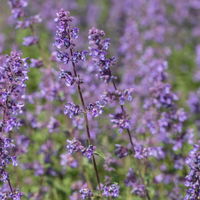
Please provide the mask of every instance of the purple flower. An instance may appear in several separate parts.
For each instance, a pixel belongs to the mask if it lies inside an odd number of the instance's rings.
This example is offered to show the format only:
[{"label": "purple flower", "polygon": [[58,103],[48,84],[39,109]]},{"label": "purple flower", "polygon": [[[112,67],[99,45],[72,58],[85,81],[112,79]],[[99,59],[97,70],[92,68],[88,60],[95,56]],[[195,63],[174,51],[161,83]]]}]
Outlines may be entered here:
[{"label": "purple flower", "polygon": [[76,39],[78,38],[79,30],[79,29],[75,27],[74,29],[73,27],[70,34],[71,38]]},{"label": "purple flower", "polygon": [[56,17],[55,21],[57,24],[57,29],[55,41],[55,46],[59,49],[63,48],[61,47],[70,48],[68,47],[73,46],[73,44],[70,40],[70,33],[67,31],[71,22],[72,22],[72,17],[71,17],[69,12],[62,9],[57,13],[57,19]]},{"label": "purple flower", "polygon": [[75,80],[75,78],[72,74],[71,72],[62,70],[60,73],[59,78],[64,79],[66,86],[70,86],[74,84]]},{"label": "purple flower", "polygon": [[200,175],[199,177],[200,171],[200,147],[199,143],[193,146],[195,147],[191,150],[191,151],[187,160],[187,164],[188,164],[190,168],[190,172],[189,173],[186,177],[186,180],[185,185],[188,189],[187,190],[186,196],[185,196],[184,200],[195,200],[200,198],[200,189],[199,191],[200,185]]},{"label": "purple flower", "polygon": [[25,41],[23,41],[23,45],[25,46],[29,46],[37,44],[39,40],[38,37],[34,36],[28,36],[22,39]]},{"label": "purple flower", "polygon": [[15,200],[21,200],[21,197],[24,195],[22,193],[16,190],[16,192],[15,190],[12,194],[11,192],[7,197],[10,199]]},{"label": "purple flower", "polygon": [[130,127],[130,122],[127,115],[124,113],[118,113],[116,114],[110,114],[110,119],[111,117],[110,121],[113,123],[113,127],[115,128],[119,128],[120,133],[121,132],[125,129],[129,129]]},{"label": "purple flower", "polygon": [[115,78],[111,73],[110,68],[115,62],[115,58],[114,57],[108,58],[107,56],[108,52],[107,51],[110,44],[109,40],[108,38],[104,39],[103,39],[105,35],[104,31],[94,28],[93,28],[89,30],[89,37],[88,35],[89,43],[89,49],[90,53],[89,53],[92,58],[93,62],[96,67],[98,71],[97,76],[101,79],[107,82]]},{"label": "purple flower", "polygon": [[148,157],[148,152],[149,154],[148,149],[149,148],[146,148],[141,145],[135,145],[134,148],[135,156],[134,154],[135,158],[139,159],[143,159]]},{"label": "purple flower", "polygon": [[43,61],[39,59],[32,59],[34,58],[30,59],[31,63],[30,62],[30,67],[37,68],[41,67],[42,65],[43,67]]},{"label": "purple flower", "polygon": [[21,124],[17,117],[18,115],[22,113],[22,110],[24,106],[24,101],[26,82],[28,78],[27,74],[28,72],[28,68],[26,60],[21,58],[21,54],[17,52],[11,52],[11,56],[4,56],[0,57],[0,66],[1,70],[0,75],[0,101],[2,105],[1,110],[5,110],[3,118],[1,123],[3,127],[2,127],[4,132],[8,132],[12,130],[14,129],[12,128],[18,128]]},{"label": "purple flower", "polygon": [[86,199],[91,198],[93,195],[91,191],[92,190],[90,190],[87,188],[83,188],[79,191],[81,195],[81,199],[85,200]]},{"label": "purple flower", "polygon": [[102,106],[101,102],[97,101],[94,103],[90,103],[86,108],[91,114],[93,117],[97,117],[102,114],[103,110],[103,106]]},{"label": "purple flower", "polygon": [[56,131],[60,125],[59,121],[57,120],[53,117],[51,117],[49,122],[47,126],[48,129],[50,133],[51,133]]},{"label": "purple flower", "polygon": [[146,193],[145,185],[140,183],[140,181],[136,174],[133,170],[134,169],[130,168],[127,174],[125,181],[126,186],[131,187],[132,191],[132,193],[136,195],[141,197],[145,197]]},{"label": "purple flower", "polygon": [[62,63],[67,64],[69,61],[69,57],[68,53],[59,51],[57,51],[57,61],[61,62]]},{"label": "purple flower", "polygon": [[104,185],[102,189],[103,191],[103,196],[107,197],[111,197],[115,198],[119,197],[119,188],[120,188],[118,184],[116,183],[109,185]]},{"label": "purple flower", "polygon": [[124,105],[126,101],[132,101],[133,97],[132,98],[133,88],[129,88],[131,89],[120,90],[108,91],[102,96],[102,100],[104,100],[104,102],[109,103],[117,102],[118,103],[121,105]]},{"label": "purple flower", "polygon": [[67,140],[67,146],[66,147],[68,152],[71,154],[75,152],[81,152],[84,147],[82,146],[81,142],[80,142],[74,138],[73,140]]},{"label": "purple flower", "polygon": [[127,148],[120,145],[121,144],[116,144],[115,147],[115,155],[120,158],[122,158],[128,156],[129,153]]},{"label": "purple flower", "polygon": [[168,107],[173,106],[175,100],[176,102],[178,99],[177,95],[172,92],[171,90],[171,86],[168,84],[164,84],[159,82],[159,83],[156,84],[152,89],[152,93],[154,97],[153,102],[154,105],[159,108],[164,107]]},{"label": "purple flower", "polygon": [[115,171],[117,166],[119,166],[119,160],[118,160],[111,155],[112,154],[107,154],[106,158],[105,159],[104,165],[103,165],[105,170],[109,172]]},{"label": "purple flower", "polygon": [[190,93],[188,101],[188,103],[190,110],[192,113],[193,114],[198,115],[198,114],[200,111],[200,105],[199,101],[200,97],[200,90],[198,90],[195,92]]},{"label": "purple flower", "polygon": [[5,183],[6,181],[7,183],[8,177],[8,173],[2,169],[0,171],[1,176],[0,174],[0,181]]},{"label": "purple flower", "polygon": [[38,15],[34,15],[36,16],[32,16],[21,21],[17,21],[16,28],[17,29],[25,29],[30,27],[34,25],[35,24],[41,23],[42,20],[40,16]]},{"label": "purple flower", "polygon": [[88,157],[86,158],[91,159],[93,156],[94,152],[96,148],[95,146],[91,145],[87,146],[89,147],[83,149],[82,152],[83,156]]},{"label": "purple flower", "polygon": [[4,170],[6,170],[7,165],[12,164],[15,166],[17,165],[16,160],[16,158],[14,154],[12,154],[12,152],[14,149],[15,145],[14,145],[12,140],[8,138],[6,138],[0,137],[0,172],[1,170],[0,176],[0,180],[4,182],[8,180],[8,173]]},{"label": "purple flower", "polygon": [[12,14],[14,18],[17,18],[24,17],[24,8],[28,5],[27,0],[9,0],[9,3],[12,10]]},{"label": "purple flower", "polygon": [[68,116],[69,118],[73,118],[77,116],[82,113],[82,110],[79,106],[72,103],[69,103],[65,105],[64,114]]},{"label": "purple flower", "polygon": [[68,166],[70,166],[72,168],[77,168],[78,164],[77,160],[74,159],[70,154],[66,153],[65,154],[61,154],[60,158],[61,156],[61,161],[60,162],[61,166],[65,167],[64,168]]},{"label": "purple flower", "polygon": [[43,165],[38,162],[34,162],[32,167],[33,167],[34,172],[35,176],[40,176],[44,174],[45,172],[44,173],[44,169]]}]

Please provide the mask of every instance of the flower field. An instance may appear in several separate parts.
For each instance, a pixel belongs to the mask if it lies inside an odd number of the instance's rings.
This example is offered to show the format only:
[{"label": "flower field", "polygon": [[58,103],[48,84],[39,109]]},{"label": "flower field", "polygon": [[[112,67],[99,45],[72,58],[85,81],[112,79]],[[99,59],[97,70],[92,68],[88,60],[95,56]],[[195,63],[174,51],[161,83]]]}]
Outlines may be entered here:
[{"label": "flower field", "polygon": [[56,0],[0,0],[0,200],[155,200],[200,200],[200,38],[200,0]]}]

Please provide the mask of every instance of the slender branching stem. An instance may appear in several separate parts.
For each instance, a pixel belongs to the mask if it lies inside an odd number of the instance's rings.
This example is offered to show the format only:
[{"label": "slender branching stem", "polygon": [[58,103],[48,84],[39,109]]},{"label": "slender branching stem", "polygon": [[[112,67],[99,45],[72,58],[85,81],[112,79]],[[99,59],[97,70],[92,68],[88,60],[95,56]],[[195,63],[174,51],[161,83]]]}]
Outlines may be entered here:
[{"label": "slender branching stem", "polygon": [[7,181],[11,192],[13,195],[14,190],[13,192],[13,188],[10,180],[8,176]]},{"label": "slender branching stem", "polygon": [[[130,141],[132,148],[133,153],[134,151],[134,144],[131,136],[131,132],[129,128],[127,128],[126,131],[129,137],[129,141]],[[148,190],[149,189],[145,189],[146,196],[147,200],[151,200]],[[116,84],[114,80],[112,78],[112,84],[115,90],[118,90]],[[120,105],[122,113],[126,113],[125,109],[123,105]],[[145,184],[143,179],[141,175],[141,178],[144,184]],[[111,70],[110,69],[110,74],[112,74]]]},{"label": "slender branching stem", "polygon": [[[79,83],[77,83],[78,92],[79,96],[82,106],[83,110],[84,110],[84,114],[85,126],[87,134],[88,142],[90,144],[92,144],[90,130],[88,116],[86,108],[85,103],[83,96],[81,87]],[[100,178],[96,162],[96,160],[93,154],[92,159],[93,165],[95,172],[98,185],[99,189],[100,190],[101,190],[100,179]],[[79,78],[79,76],[77,72],[75,63],[72,60],[72,63],[74,75],[77,78]],[[70,50],[71,58],[73,55],[73,51],[71,47]]]}]

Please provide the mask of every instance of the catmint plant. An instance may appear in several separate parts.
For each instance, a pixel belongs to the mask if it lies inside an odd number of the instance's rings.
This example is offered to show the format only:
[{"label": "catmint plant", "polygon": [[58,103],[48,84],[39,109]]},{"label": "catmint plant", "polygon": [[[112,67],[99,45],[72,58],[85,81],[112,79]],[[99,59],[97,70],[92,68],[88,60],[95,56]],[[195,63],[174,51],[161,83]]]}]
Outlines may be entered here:
[{"label": "catmint plant", "polygon": [[90,123],[88,117],[85,100],[83,95],[82,88],[83,81],[78,73],[78,69],[79,63],[85,61],[87,53],[86,51],[77,51],[75,47],[77,46],[75,42],[78,37],[79,28],[73,27],[73,19],[68,11],[60,10],[57,14],[57,18],[54,20],[57,24],[57,29],[55,41],[55,45],[57,49],[57,60],[61,63],[68,66],[71,65],[72,68],[65,71],[61,70],[60,78],[64,79],[67,86],[72,86],[76,85],[79,98],[81,104],[80,106],[70,102],[66,105],[64,113],[70,118],[74,119],[78,115],[83,114],[84,118],[85,128],[87,135],[87,143],[89,146],[85,148],[79,141],[75,139],[67,141],[67,149],[69,153],[80,152],[89,159],[92,159],[93,164],[99,189],[101,189],[100,182],[100,178],[94,153],[95,148],[92,143],[90,129]]}]

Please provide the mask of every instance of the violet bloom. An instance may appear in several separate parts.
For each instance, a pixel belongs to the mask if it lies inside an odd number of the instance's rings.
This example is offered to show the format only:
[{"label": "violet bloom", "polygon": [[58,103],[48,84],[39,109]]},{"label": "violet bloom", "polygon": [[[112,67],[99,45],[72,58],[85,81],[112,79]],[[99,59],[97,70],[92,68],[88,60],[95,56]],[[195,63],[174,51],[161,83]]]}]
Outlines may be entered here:
[{"label": "violet bloom", "polygon": [[[67,11],[61,10],[61,11],[57,13],[57,18],[55,18],[55,22],[57,23],[57,29],[55,41],[55,45],[57,49],[63,49],[61,48],[68,49],[69,47],[73,47],[74,45],[70,39],[68,38],[70,37],[74,38],[74,33],[70,28],[70,24],[72,21],[72,17],[71,17],[69,12]],[[69,56],[66,52],[62,51],[63,52],[58,51],[58,53],[57,57],[58,56],[61,61],[63,61],[63,58],[69,58]],[[68,60],[64,61],[67,62],[67,61]],[[69,31],[67,30],[70,29]],[[59,55],[60,54],[61,52],[61,55]],[[71,33],[73,32],[73,34]]]},{"label": "violet bloom", "polygon": [[104,104],[113,103],[119,103],[120,105],[124,105],[126,101],[127,102],[131,102],[133,99],[133,88],[128,88],[130,89],[120,90],[116,89],[114,90],[106,91],[104,95],[102,95],[101,100],[102,101],[104,101]]},{"label": "violet bloom", "polygon": [[26,0],[9,0],[9,3],[11,10],[12,15],[15,20],[16,18],[16,28],[27,28],[33,25],[33,24],[40,23],[42,21],[39,15],[31,16],[32,17],[27,17],[25,14],[25,7],[29,6],[28,5],[28,1]]},{"label": "violet bloom", "polygon": [[72,119],[77,116],[81,113],[83,112],[81,108],[80,109],[79,105],[76,105],[72,103],[68,103],[65,105],[64,114],[66,115],[70,118]]},{"label": "violet bloom", "polygon": [[78,166],[78,162],[73,158],[74,157],[67,153],[63,153],[65,154],[61,154],[60,158],[61,156],[61,162],[60,160],[61,167],[62,165],[64,169],[68,166],[72,168],[77,168]]},{"label": "violet bloom", "polygon": [[116,144],[115,147],[115,154],[118,158],[122,158],[128,156],[129,153],[127,148],[120,145],[121,144]]},{"label": "violet bloom", "polygon": [[43,61],[39,59],[32,59],[34,58],[30,59],[31,63],[30,62],[30,67],[37,68],[41,68],[39,67],[43,66]]},{"label": "violet bloom", "polygon": [[103,166],[106,171],[110,172],[115,171],[117,167],[121,164],[119,160],[115,158],[110,154],[108,153],[105,158],[105,161]]},{"label": "violet bloom", "polygon": [[114,128],[119,128],[119,131],[122,132],[123,132],[124,129],[129,129],[130,127],[130,121],[128,117],[125,113],[118,113],[116,114],[110,114],[111,121],[113,125]]},{"label": "violet bloom", "polygon": [[131,192],[136,195],[141,197],[145,197],[146,193],[145,185],[141,183],[139,178],[138,178],[136,174],[133,170],[134,169],[130,168],[127,174],[125,181],[126,186],[131,187],[132,191]]},{"label": "violet bloom", "polygon": [[47,127],[49,131],[49,133],[52,133],[57,131],[60,125],[59,121],[57,120],[53,117],[51,117],[47,126]]},{"label": "violet bloom", "polygon": [[21,54],[17,52],[11,52],[11,55],[9,56],[4,57],[0,57],[0,66],[1,70],[0,75],[0,99],[1,105],[0,109],[4,114],[3,118],[1,122],[1,127],[3,130],[3,132],[8,132],[20,126],[20,122],[17,118],[18,115],[22,113],[22,110],[24,106],[24,101],[26,84],[25,83],[28,78],[27,74],[28,72],[28,67],[26,61],[26,60],[21,58]]},{"label": "violet bloom", "polygon": [[13,17],[17,19],[17,18],[24,17],[24,8],[28,5],[27,0],[16,0],[18,1],[14,0],[9,0],[9,3],[12,10],[12,13]]},{"label": "violet bloom", "polygon": [[66,71],[62,70],[61,71],[59,75],[59,78],[64,80],[65,81],[65,85],[69,87],[70,86],[72,86],[75,82],[76,79],[75,78],[70,71]]},{"label": "violet bloom", "polygon": [[164,107],[168,107],[173,106],[174,102],[178,100],[178,98],[176,94],[171,91],[171,86],[168,84],[164,84],[160,82],[157,85],[156,83],[153,89],[152,87],[152,93],[154,98],[153,101],[154,105],[159,108]]},{"label": "violet bloom", "polygon": [[3,200],[11,199],[14,200],[21,200],[22,195],[23,197],[22,193],[16,190],[17,191],[12,192],[14,193],[5,192],[7,191],[3,192],[0,192],[0,199]]},{"label": "violet bloom", "polygon": [[198,90],[195,92],[190,93],[188,100],[188,104],[191,112],[193,115],[198,115],[198,114],[200,111],[200,102],[199,104],[200,100],[199,102],[200,96],[200,90]]},{"label": "violet bloom", "polygon": [[107,197],[111,197],[115,198],[119,197],[119,188],[120,188],[118,184],[116,183],[109,185],[104,185],[102,189],[103,189],[103,196]]},{"label": "violet bloom", "polygon": [[103,104],[99,101],[94,102],[96,103],[90,103],[86,108],[90,113],[93,117],[97,117],[102,114],[104,105],[101,105]]},{"label": "violet bloom", "polygon": [[94,152],[96,148],[95,146],[91,145],[87,146],[89,147],[83,149],[82,152],[83,156],[87,157],[88,159],[92,159]]},{"label": "violet bloom", "polygon": [[108,82],[115,78],[111,73],[110,68],[115,62],[115,58],[113,57],[109,58],[107,57],[109,45],[110,45],[110,41],[108,38],[104,39],[103,38],[105,35],[104,31],[96,29],[97,28],[93,28],[89,30],[89,37],[88,35],[89,40],[89,44],[90,56],[92,56],[93,61],[98,73],[97,72],[98,77],[106,82]]},{"label": "violet bloom", "polygon": [[21,54],[17,52],[11,52],[10,57],[9,55],[5,56],[0,56],[0,103],[1,119],[0,126],[1,124],[0,130],[1,134],[0,141],[0,158],[1,162],[0,163],[0,180],[8,183],[10,188],[10,192],[8,198],[16,199],[20,199],[21,195],[14,191],[11,185],[11,182],[8,174],[6,171],[6,166],[12,163],[14,167],[17,165],[14,146],[13,141],[5,134],[18,128],[21,124],[18,118],[23,111],[25,95],[26,81],[28,78],[27,74],[28,72],[28,66],[25,59],[21,59]]},{"label": "violet bloom", "polygon": [[36,16],[32,16],[23,20],[19,21],[17,21],[16,28],[17,29],[24,29],[29,28],[35,24],[37,24],[41,23],[42,20],[39,15],[34,15]]},{"label": "violet bloom", "polygon": [[12,152],[14,149],[15,145],[14,145],[12,140],[8,138],[5,138],[1,137],[0,140],[0,181],[5,182],[7,182],[8,178],[8,173],[4,170],[6,170],[6,166],[10,164],[14,164],[12,165],[15,166],[17,165],[16,160],[16,158],[14,154],[12,154]]},{"label": "violet bloom", "polygon": [[94,152],[96,148],[95,146],[91,145],[87,146],[89,147],[85,147],[81,144],[82,143],[74,138],[73,140],[67,140],[67,147],[66,145],[67,151],[70,153],[68,154],[72,154],[76,152],[81,152],[83,155],[84,156],[88,158],[89,159],[91,159],[93,156]]},{"label": "violet bloom", "polygon": [[38,37],[34,36],[28,36],[22,39],[24,40],[22,44],[25,46],[29,46],[37,44],[39,40]]},{"label": "violet bloom", "polygon": [[135,144],[135,145],[134,149],[135,153],[134,157],[138,159],[145,159],[149,157],[154,157],[158,159],[160,159],[164,158],[165,155],[161,147],[157,146],[159,147],[144,147],[144,146],[139,144]]},{"label": "violet bloom", "polygon": [[71,154],[75,152],[82,152],[80,151],[84,148],[81,143],[82,142],[80,142],[74,138],[73,140],[67,140],[67,146],[66,147],[68,152]]},{"label": "violet bloom", "polygon": [[90,192],[92,191],[87,188],[83,188],[79,191],[81,195],[81,198],[82,200],[89,199],[93,196],[92,192]]}]

